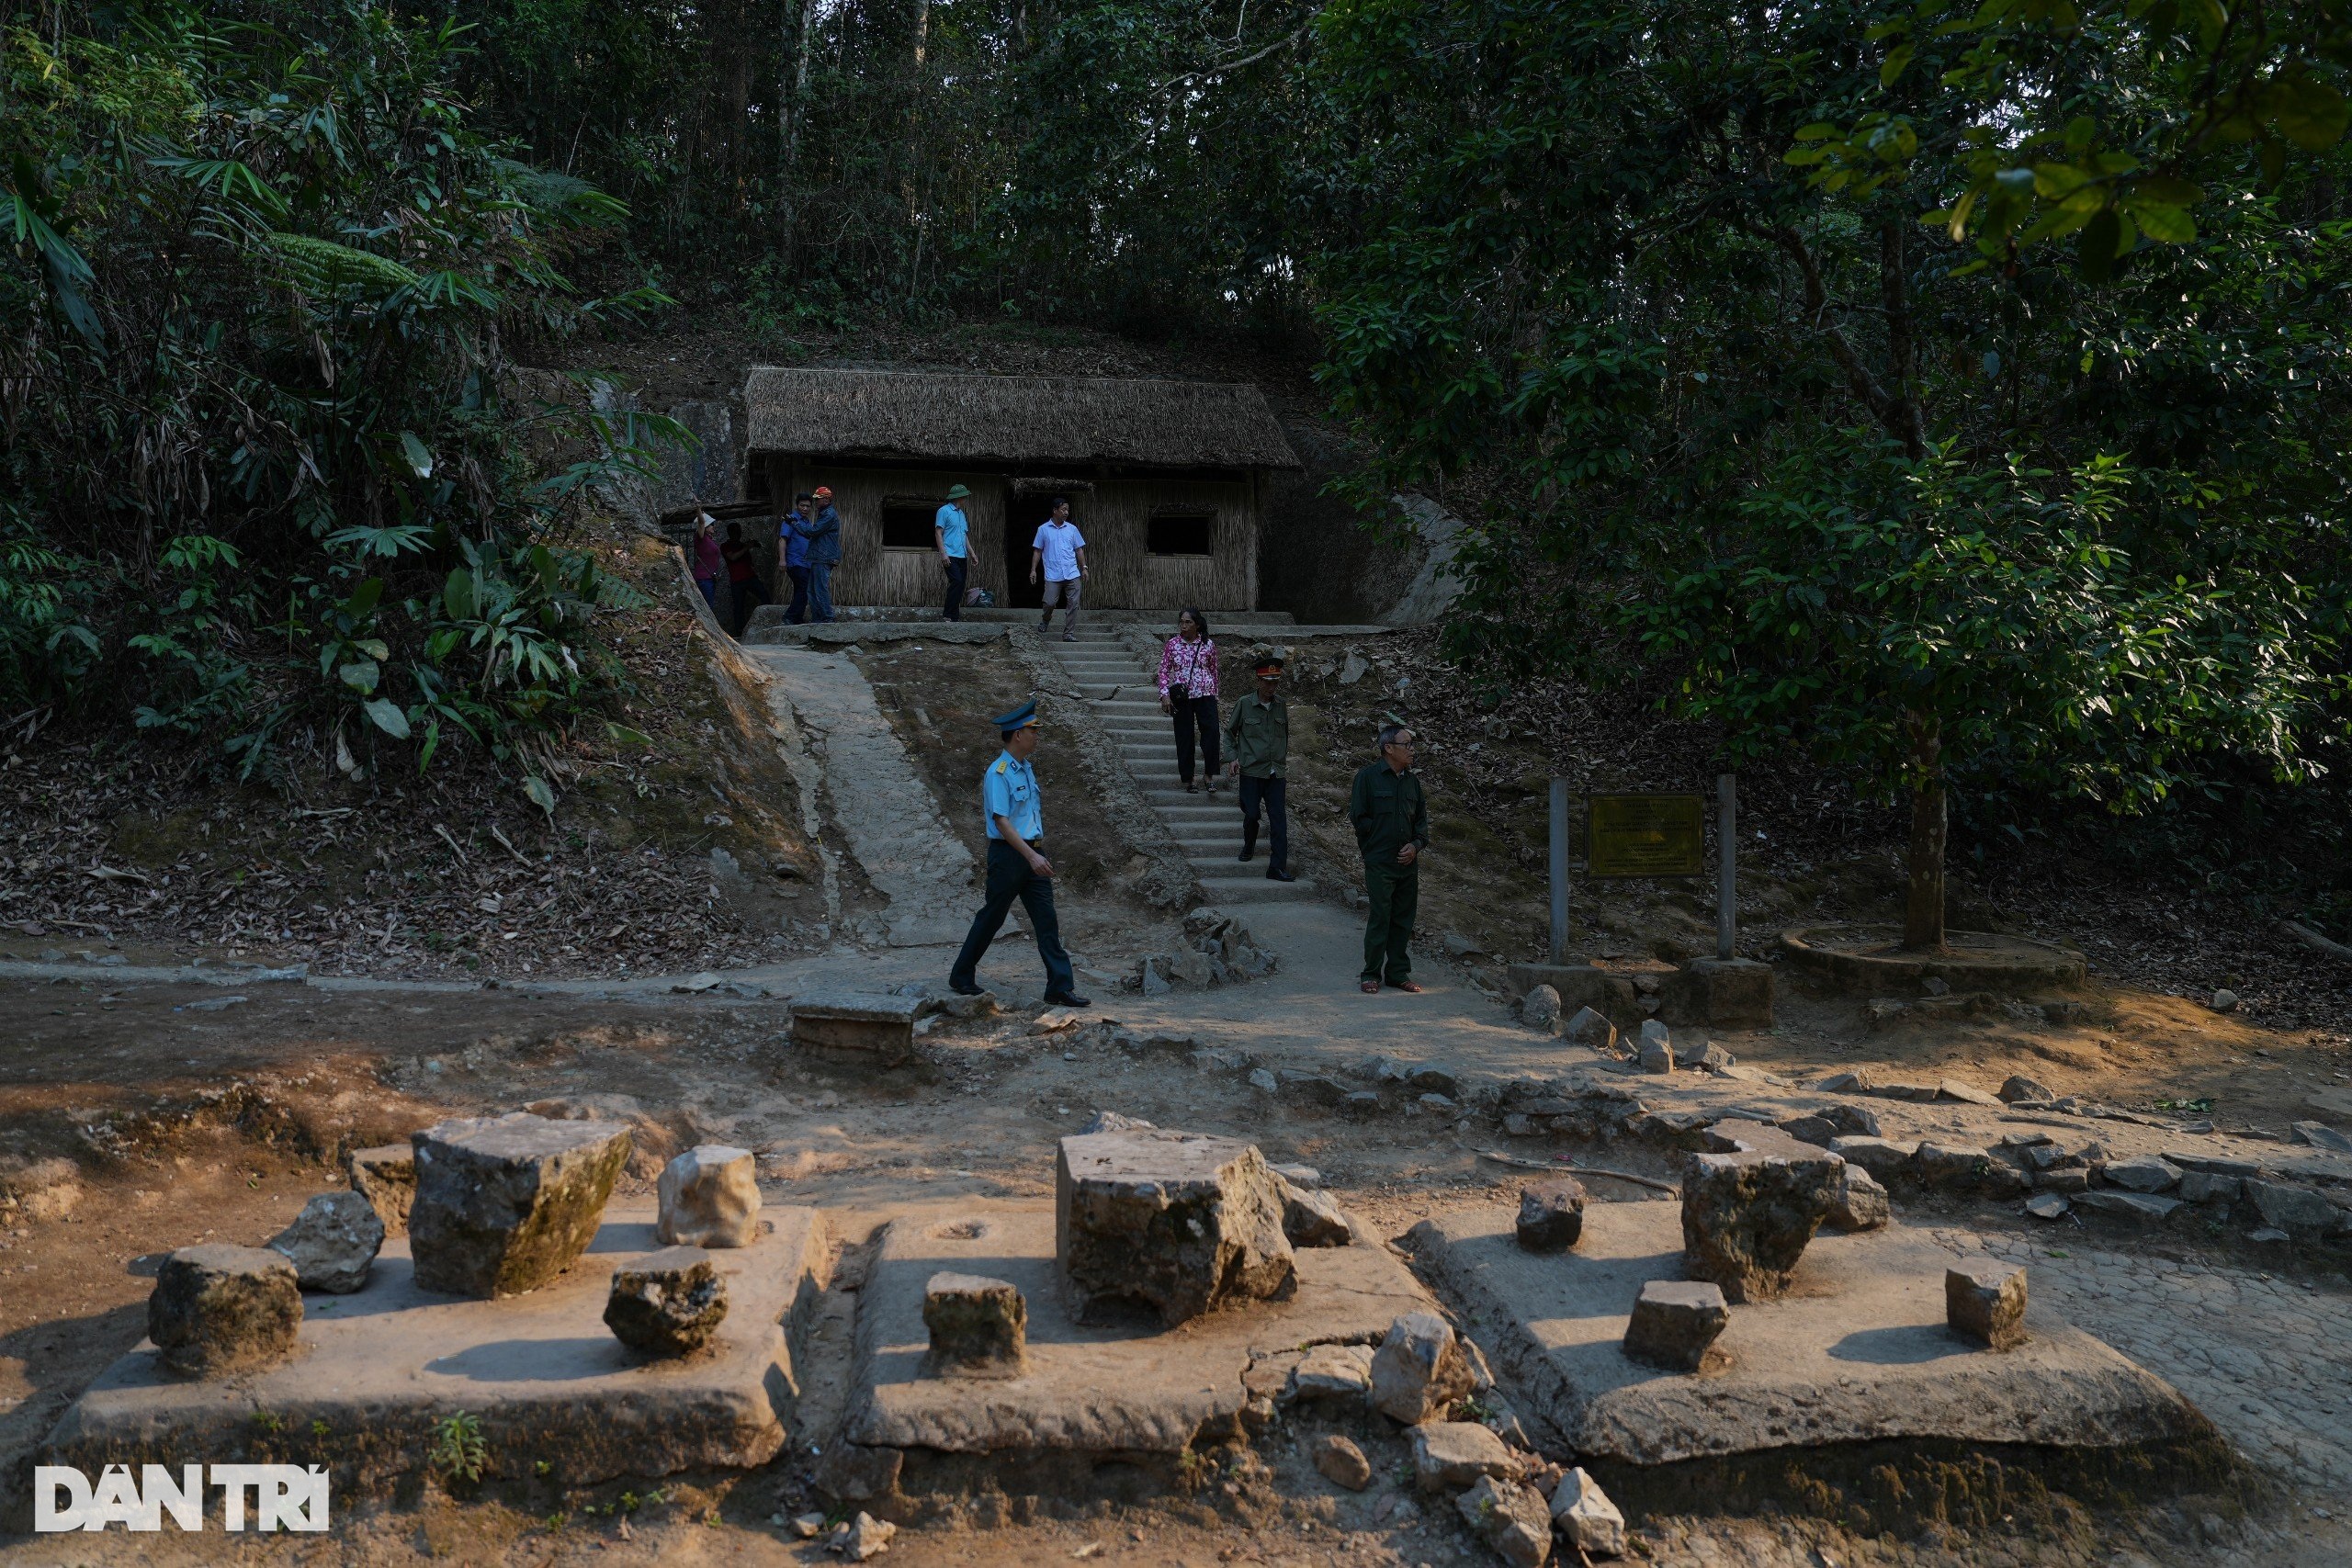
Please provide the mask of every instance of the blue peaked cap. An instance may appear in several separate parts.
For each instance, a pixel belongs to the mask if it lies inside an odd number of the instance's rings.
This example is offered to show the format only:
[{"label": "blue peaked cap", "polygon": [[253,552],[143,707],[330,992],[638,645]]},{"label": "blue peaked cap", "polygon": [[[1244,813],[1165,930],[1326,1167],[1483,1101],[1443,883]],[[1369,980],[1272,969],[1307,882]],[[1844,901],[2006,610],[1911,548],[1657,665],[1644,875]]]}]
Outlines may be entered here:
[{"label": "blue peaked cap", "polygon": [[1001,732],[1015,730],[1039,723],[1036,700],[1033,699],[993,720],[994,726]]}]

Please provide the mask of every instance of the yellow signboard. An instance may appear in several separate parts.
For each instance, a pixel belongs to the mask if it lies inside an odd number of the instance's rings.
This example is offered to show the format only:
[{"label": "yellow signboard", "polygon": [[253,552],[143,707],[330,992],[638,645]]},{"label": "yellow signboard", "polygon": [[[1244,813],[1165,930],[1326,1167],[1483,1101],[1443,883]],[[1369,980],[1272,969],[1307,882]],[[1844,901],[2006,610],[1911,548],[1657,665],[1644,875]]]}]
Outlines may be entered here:
[{"label": "yellow signboard", "polygon": [[1589,795],[1588,824],[1588,874],[1593,878],[1691,877],[1703,874],[1704,818],[1703,797],[1697,794],[1639,793]]}]

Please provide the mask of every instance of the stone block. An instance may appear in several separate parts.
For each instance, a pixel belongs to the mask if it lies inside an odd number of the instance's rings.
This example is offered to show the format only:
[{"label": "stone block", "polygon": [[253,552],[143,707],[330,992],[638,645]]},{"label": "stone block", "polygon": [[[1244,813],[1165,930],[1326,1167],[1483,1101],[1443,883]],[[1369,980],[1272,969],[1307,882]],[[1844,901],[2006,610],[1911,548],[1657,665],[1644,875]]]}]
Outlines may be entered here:
[{"label": "stone block", "polygon": [[2337,1213],[2335,1205],[2319,1190],[2312,1187],[2247,1179],[2243,1185],[2246,1195],[2267,1225],[2296,1235],[2324,1233],[2334,1228]]},{"label": "stone block", "polygon": [[2224,1203],[2236,1201],[2243,1194],[2244,1179],[2201,1171],[2187,1171],[2181,1177],[2177,1194],[2185,1201],[2198,1203]]},{"label": "stone block", "polygon": [[1276,1091],[1286,1103],[1325,1109],[1339,1109],[1351,1093],[1344,1085],[1327,1076],[1301,1069],[1284,1068],[1273,1071]]},{"label": "stone block", "polygon": [[1337,1201],[1328,1193],[1310,1189],[1302,1189],[1277,1176],[1283,1196],[1283,1231],[1294,1247],[1346,1247],[1353,1241],[1352,1228]]},{"label": "stone block", "polygon": [[2057,1167],[2035,1172],[2031,1179],[2035,1190],[2063,1193],[2081,1193],[2088,1188],[2091,1173],[2086,1167]]},{"label": "stone block", "polygon": [[1645,1035],[1640,1040],[1638,1060],[1643,1072],[1669,1077],[1676,1072],[1677,1066],[1670,1043],[1664,1038]]},{"label": "stone block", "polygon": [[1542,1253],[1562,1252],[1573,1247],[1581,1231],[1588,1195],[1583,1185],[1572,1177],[1544,1177],[1523,1185],[1517,1230],[1518,1243],[1528,1250]]},{"label": "stone block", "polygon": [[1993,1261],[1947,1268],[1945,1282],[1948,1325],[1962,1337],[1997,1350],[2011,1349],[2026,1340],[2027,1275],[2024,1268]]},{"label": "stone block", "polygon": [[1570,1470],[1551,1495],[1549,1508],[1555,1529],[1565,1541],[1592,1557],[1623,1556],[1628,1543],[1623,1516],[1601,1488],[1581,1467]]},{"label": "stone block", "polygon": [[919,998],[883,994],[833,991],[793,998],[790,1036],[794,1046],[844,1060],[861,1061],[877,1067],[895,1066],[913,1055],[913,1026],[922,1005]]},{"label": "stone block", "polygon": [[1582,1008],[1599,1011],[1623,1031],[1635,1027],[1644,1017],[1635,988],[1630,977],[1590,965],[1555,965],[1515,963],[1506,967],[1506,986],[1512,998],[1522,997],[1537,985],[1549,985],[1559,998],[1563,1012],[1572,1015]]},{"label": "stone block", "polygon": [[1914,1161],[1914,1173],[1922,1183],[1946,1190],[2006,1192],[2024,1190],[2030,1184],[2023,1171],[1980,1146],[1930,1141],[1920,1144]]},{"label": "stone block", "polygon": [[1562,1015],[1562,1000],[1559,994],[1553,987],[1546,984],[1532,987],[1520,1001],[1520,1015],[1522,1022],[1532,1028],[1548,1032],[1555,1029]]},{"label": "stone block", "polygon": [[1321,1345],[1309,1348],[1292,1371],[1288,1391],[1290,1398],[1306,1402],[1328,1400],[1361,1400],[1369,1393],[1374,1348],[1367,1345]]},{"label": "stone block", "polygon": [[2005,1103],[1995,1095],[1956,1080],[1945,1079],[1938,1083],[1936,1097],[1938,1100],[1970,1104],[1984,1108],[2002,1109]]},{"label": "stone block", "polygon": [[1752,959],[1697,958],[1664,979],[1660,992],[1660,1014],[1668,1023],[1702,1025],[1720,1029],[1754,1030],[1773,1027],[1773,970],[1767,964]]},{"label": "stone block", "polygon": [[356,1191],[345,1190],[314,1196],[292,1223],[268,1244],[270,1248],[294,1263],[300,1289],[344,1295],[362,1289],[386,1237],[386,1226],[365,1197]]},{"label": "stone block", "polygon": [[2158,1156],[2144,1155],[2108,1162],[2102,1171],[2103,1179],[2109,1184],[2132,1191],[2151,1194],[2166,1192],[2178,1185],[2181,1176],[2178,1168]]},{"label": "stone block", "polygon": [[614,1269],[603,1320],[622,1343],[644,1354],[664,1358],[686,1355],[703,1347],[724,1320],[729,1308],[726,1288],[706,1252],[694,1247],[673,1247],[645,1256]]},{"label": "stone block", "polygon": [[1057,1251],[1062,1269],[1086,1309],[1114,1303],[1146,1303],[1170,1326],[1220,1308],[1287,1294],[1295,1281],[1294,1252],[1283,1228],[1284,1203],[1281,1186],[1256,1147],[1238,1140],[1155,1130],[1136,1130],[1061,1139],[1057,1160]]},{"label": "stone block", "polygon": [[2011,1104],[2027,1101],[2048,1102],[2058,1098],[2056,1092],[2041,1082],[2021,1075],[2012,1075],[2005,1080],[1997,1095],[2003,1102]]},{"label": "stone block", "polygon": [[275,1250],[224,1245],[203,1245],[176,1250],[163,1259],[148,1304],[148,1334],[167,1370],[186,1377],[210,1377],[257,1371],[288,1359],[294,1351],[303,1314],[296,1269],[291,1261]]},{"label": "stone block", "polygon": [[1620,1045],[1617,1027],[1603,1014],[1589,1007],[1580,1008],[1568,1021],[1562,1030],[1563,1037],[1567,1043],[1606,1053],[1615,1053]]},{"label": "stone block", "polygon": [[2139,1222],[2163,1222],[2182,1206],[2180,1200],[2165,1196],[2111,1190],[2089,1190],[2075,1193],[2073,1201],[2076,1209]]},{"label": "stone block", "polygon": [[632,1151],[627,1126],[594,1121],[553,1121],[520,1113],[447,1122],[413,1135],[417,1190],[410,1221],[415,1282],[423,1290],[486,1299],[532,1290],[562,1273],[593,1239],[612,1189]]},{"label": "stone block", "polygon": [[1370,1090],[1358,1090],[1344,1094],[1338,1107],[1343,1116],[1355,1121],[1369,1121],[1376,1118],[1384,1109],[1381,1098],[1377,1092]]},{"label": "stone block", "polygon": [[1432,1313],[1413,1313],[1396,1317],[1372,1359],[1370,1398],[1374,1408],[1410,1427],[1447,1414],[1454,1404],[1474,1391],[1475,1378],[1469,1359],[1450,1325]]},{"label": "stone block", "polygon": [[1848,1234],[1882,1228],[1891,1222],[1891,1203],[1886,1189],[1860,1166],[1849,1163],[1839,1171],[1826,1224]]},{"label": "stone block", "polygon": [[1019,1377],[1026,1367],[1026,1301],[1012,1283],[998,1279],[944,1270],[932,1275],[926,1286],[922,1314],[929,1336],[929,1369],[938,1374],[989,1378]]},{"label": "stone block", "polygon": [[1312,1446],[1313,1462],[1319,1472],[1338,1485],[1350,1491],[1362,1492],[1369,1486],[1373,1474],[1371,1462],[1354,1441],[1340,1434],[1324,1434]]},{"label": "stone block", "polygon": [[1485,1476],[1469,1491],[1457,1497],[1456,1509],[1469,1528],[1511,1568],[1539,1568],[1550,1559],[1552,1532],[1548,1505],[1541,1493],[1516,1482]]},{"label": "stone block", "polygon": [[1644,1285],[1629,1317],[1623,1346],[1628,1358],[1662,1370],[1687,1373],[1717,1369],[1728,1363],[1726,1355],[1713,1345],[1729,1323],[1725,1292],[1713,1282],[1653,1280]]},{"label": "stone block", "polygon": [[1417,1485],[1423,1492],[1454,1492],[1472,1485],[1484,1475],[1516,1481],[1522,1473],[1523,1462],[1493,1430],[1479,1423],[1442,1421],[1424,1422],[1411,1428],[1410,1442]]},{"label": "stone block", "polygon": [[2071,1213],[2072,1205],[2068,1198],[2055,1192],[2039,1192],[2025,1203],[2025,1213],[2033,1217],[2044,1220],[2055,1220],[2064,1218]]},{"label": "stone block", "polygon": [[1838,1155],[1809,1150],[1802,1156],[1780,1153],[1695,1154],[1687,1158],[1683,1168],[1681,1213],[1685,1270],[1693,1280],[1713,1281],[1735,1303],[1771,1299],[1786,1292],[1799,1258],[1834,1207],[1838,1171],[1845,1163]]},{"label": "stone block", "polygon": [[367,1200],[382,1223],[388,1237],[406,1235],[416,1185],[413,1145],[405,1144],[355,1150],[348,1156],[346,1169],[351,1187]]},{"label": "stone block", "polygon": [[745,1247],[758,1235],[760,1198],[754,1156],[748,1149],[722,1145],[697,1145],[666,1163],[658,1180],[659,1216],[656,1239],[663,1244],[723,1248]]}]

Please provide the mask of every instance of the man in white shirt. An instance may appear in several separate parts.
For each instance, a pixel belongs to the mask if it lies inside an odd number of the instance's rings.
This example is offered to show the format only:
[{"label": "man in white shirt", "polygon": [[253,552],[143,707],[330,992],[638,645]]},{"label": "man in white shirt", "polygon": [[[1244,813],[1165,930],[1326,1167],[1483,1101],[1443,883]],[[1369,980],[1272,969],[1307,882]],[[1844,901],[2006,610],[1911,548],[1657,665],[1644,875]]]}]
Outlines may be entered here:
[{"label": "man in white shirt", "polygon": [[1050,630],[1053,611],[1058,602],[1064,608],[1062,641],[1075,642],[1074,627],[1080,606],[1081,581],[1086,572],[1086,547],[1082,535],[1069,519],[1069,502],[1063,497],[1054,498],[1048,521],[1039,527],[1033,541],[1032,583],[1044,582],[1044,592],[1040,633]]}]

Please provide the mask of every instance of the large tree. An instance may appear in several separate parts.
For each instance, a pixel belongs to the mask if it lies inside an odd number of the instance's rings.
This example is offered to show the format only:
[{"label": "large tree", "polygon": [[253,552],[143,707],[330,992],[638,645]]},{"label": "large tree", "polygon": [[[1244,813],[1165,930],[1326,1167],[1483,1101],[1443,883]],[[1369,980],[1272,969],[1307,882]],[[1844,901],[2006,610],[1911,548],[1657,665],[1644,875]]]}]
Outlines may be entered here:
[{"label": "large tree", "polygon": [[2279,7],[2212,25],[2189,6],[1988,4],[1974,15],[1858,4],[1727,10],[1659,0],[1603,9],[1404,1],[1328,13],[1317,67],[1347,127],[1320,265],[1333,396],[1385,457],[1385,481],[1462,482],[1490,508],[1464,556],[1470,594],[1454,645],[1466,658],[1586,666],[1632,647],[1672,675],[1676,707],[1724,721],[1732,757],[1801,743],[1912,806],[1907,944],[1941,945],[1947,788],[2015,787],[2083,795],[2129,811],[2222,759],[2251,759],[2292,778],[2334,678],[2346,601],[2345,490],[2324,454],[2352,433],[2343,314],[2329,302],[2352,264],[2336,216],[2345,6]]}]

